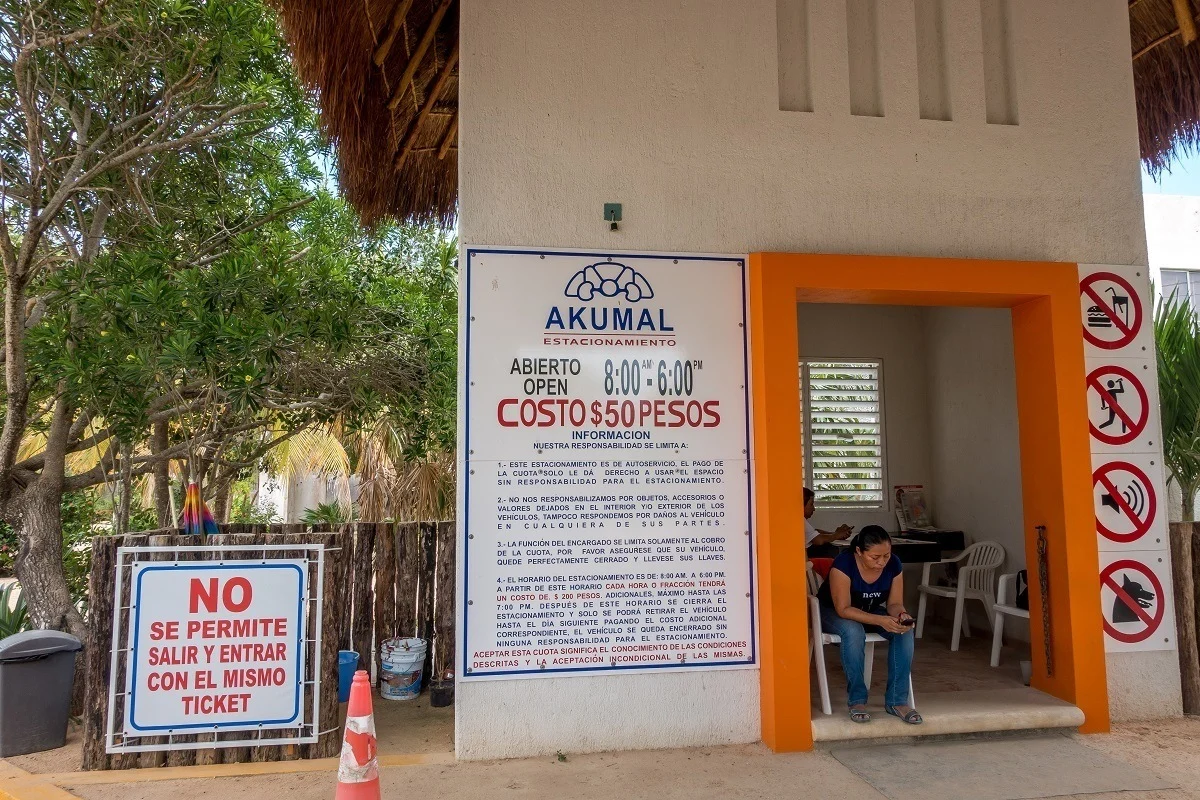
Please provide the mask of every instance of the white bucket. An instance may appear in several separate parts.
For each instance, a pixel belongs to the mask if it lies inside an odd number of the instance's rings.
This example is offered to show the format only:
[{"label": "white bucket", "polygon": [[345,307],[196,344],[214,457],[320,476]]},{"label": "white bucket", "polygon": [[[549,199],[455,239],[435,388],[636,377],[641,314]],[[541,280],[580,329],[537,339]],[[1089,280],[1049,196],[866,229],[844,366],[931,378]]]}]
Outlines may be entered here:
[{"label": "white bucket", "polygon": [[420,692],[423,666],[427,649],[425,640],[418,638],[397,638],[384,641],[381,650],[381,672],[379,682],[381,698],[393,700],[410,700],[416,698]]}]

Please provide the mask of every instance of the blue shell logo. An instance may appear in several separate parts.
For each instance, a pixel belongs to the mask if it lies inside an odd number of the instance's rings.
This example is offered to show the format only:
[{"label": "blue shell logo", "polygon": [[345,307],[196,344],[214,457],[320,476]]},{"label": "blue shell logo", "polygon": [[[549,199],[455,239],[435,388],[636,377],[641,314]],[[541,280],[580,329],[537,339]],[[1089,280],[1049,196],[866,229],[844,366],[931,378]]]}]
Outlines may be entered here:
[{"label": "blue shell logo", "polygon": [[623,298],[631,302],[636,302],[654,297],[653,289],[645,277],[627,265],[614,262],[599,262],[588,266],[573,275],[565,290],[565,296],[585,301],[601,298]]}]

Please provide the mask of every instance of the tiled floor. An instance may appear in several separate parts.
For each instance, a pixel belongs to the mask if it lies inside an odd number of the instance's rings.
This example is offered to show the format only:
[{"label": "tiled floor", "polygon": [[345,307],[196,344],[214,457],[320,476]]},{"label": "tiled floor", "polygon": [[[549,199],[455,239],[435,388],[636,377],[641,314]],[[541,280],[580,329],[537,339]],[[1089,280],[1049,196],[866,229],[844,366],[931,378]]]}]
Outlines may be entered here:
[{"label": "tiled floor", "polygon": [[1028,646],[1016,641],[1002,650],[1000,667],[990,667],[991,631],[977,628],[972,638],[963,638],[958,652],[949,651],[949,627],[935,623],[926,627],[925,636],[917,642],[913,667],[914,693],[926,724],[911,727],[883,713],[883,694],[887,672],[887,645],[880,643],[876,648],[869,706],[874,719],[867,725],[851,722],[846,713],[846,686],[838,649],[832,645],[824,647],[833,713],[827,717],[821,709],[815,670],[811,674],[812,715],[814,736],[818,742],[1054,728],[1075,728],[1083,722],[1083,714],[1074,706],[1024,686],[1019,662],[1030,658]]},{"label": "tiled floor", "polygon": [[[1021,688],[1023,684],[1019,661],[1030,659],[1028,646],[1017,641],[1007,645],[1002,649],[1000,666],[993,668],[989,665],[991,649],[991,630],[974,630],[971,638],[962,637],[959,652],[951,652],[949,648],[949,627],[931,623],[926,628],[924,637],[916,642],[912,674],[915,693],[919,700],[923,693],[936,693]],[[837,645],[827,645],[825,654],[832,707],[839,712],[846,704],[846,685]],[[887,644],[876,644],[871,690],[872,698],[881,701],[887,674]],[[820,703],[815,670],[810,681],[814,713],[820,713]]]}]

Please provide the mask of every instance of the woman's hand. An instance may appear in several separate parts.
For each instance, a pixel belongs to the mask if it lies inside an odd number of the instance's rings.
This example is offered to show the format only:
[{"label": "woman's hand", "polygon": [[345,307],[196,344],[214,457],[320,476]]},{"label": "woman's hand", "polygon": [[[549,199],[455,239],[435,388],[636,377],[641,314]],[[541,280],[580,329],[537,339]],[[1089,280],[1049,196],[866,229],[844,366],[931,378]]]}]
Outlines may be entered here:
[{"label": "woman's hand", "polygon": [[878,625],[886,631],[895,634],[903,634],[909,631],[911,627],[901,624],[896,617],[880,615]]}]

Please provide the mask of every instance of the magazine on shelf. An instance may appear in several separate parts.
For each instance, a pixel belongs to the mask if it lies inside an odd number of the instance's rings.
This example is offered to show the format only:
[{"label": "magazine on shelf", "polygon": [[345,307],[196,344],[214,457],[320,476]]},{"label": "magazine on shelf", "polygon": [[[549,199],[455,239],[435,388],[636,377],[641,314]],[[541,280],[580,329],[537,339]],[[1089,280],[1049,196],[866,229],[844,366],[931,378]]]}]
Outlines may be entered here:
[{"label": "magazine on shelf", "polygon": [[918,485],[896,486],[896,511],[902,530],[930,531],[934,530],[923,486]]}]

